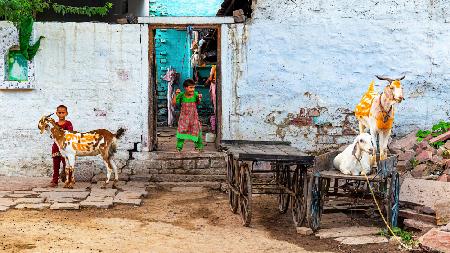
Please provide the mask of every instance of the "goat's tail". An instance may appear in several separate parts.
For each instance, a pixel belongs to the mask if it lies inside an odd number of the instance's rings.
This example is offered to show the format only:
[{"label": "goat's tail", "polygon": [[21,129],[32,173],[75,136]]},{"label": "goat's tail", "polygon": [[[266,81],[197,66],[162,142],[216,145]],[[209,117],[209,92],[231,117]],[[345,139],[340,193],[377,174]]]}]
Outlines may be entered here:
[{"label": "goat's tail", "polygon": [[119,139],[124,134],[125,130],[124,128],[119,128],[116,133],[115,136],[115,138]]},{"label": "goat's tail", "polygon": [[119,128],[115,135],[113,139],[110,147],[108,151],[110,157],[114,156],[117,150],[117,139],[119,139],[124,134],[125,130],[124,128]]}]

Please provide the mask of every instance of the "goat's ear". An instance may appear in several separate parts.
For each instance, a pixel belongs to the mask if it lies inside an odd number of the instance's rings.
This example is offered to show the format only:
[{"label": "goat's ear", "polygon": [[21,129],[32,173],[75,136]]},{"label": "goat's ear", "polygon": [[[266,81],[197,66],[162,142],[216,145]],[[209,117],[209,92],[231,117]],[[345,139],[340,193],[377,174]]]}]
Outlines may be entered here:
[{"label": "goat's ear", "polygon": [[356,156],[357,148],[358,148],[357,145],[358,147],[358,142],[356,142],[353,149],[352,154],[354,156]]}]

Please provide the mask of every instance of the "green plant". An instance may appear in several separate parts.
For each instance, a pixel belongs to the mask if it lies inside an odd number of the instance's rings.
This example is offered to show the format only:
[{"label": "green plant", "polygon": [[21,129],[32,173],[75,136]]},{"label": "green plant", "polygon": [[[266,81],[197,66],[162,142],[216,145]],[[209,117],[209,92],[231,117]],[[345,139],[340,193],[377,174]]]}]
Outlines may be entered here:
[{"label": "green plant", "polygon": [[410,162],[413,168],[415,168],[419,163],[419,161],[418,160],[414,158],[414,160],[413,158]]},{"label": "green plant", "polygon": [[[433,125],[431,130],[420,130],[416,133],[417,141],[420,142],[424,139],[430,135],[434,137],[438,136],[446,132],[450,129],[450,122],[446,122],[441,120],[438,124]],[[441,141],[437,141],[439,142],[430,143],[434,148],[438,148],[446,143]]]},{"label": "green plant", "polygon": [[15,25],[19,32],[20,50],[24,57],[29,60],[33,58],[37,51],[40,45],[40,41],[43,37],[42,35],[35,44],[29,46],[29,42],[31,35],[33,23],[37,14],[51,8],[57,13],[64,15],[67,14],[77,14],[90,16],[97,15],[106,15],[112,7],[112,3],[107,3],[101,7],[90,7],[86,6],[80,7],[73,7],[52,2],[52,0],[0,0],[0,17],[4,18],[5,20],[10,21]]},{"label": "green plant", "polygon": [[[418,243],[419,242],[415,240],[412,233],[402,229],[398,227],[393,227],[392,230],[395,236],[399,237],[404,244],[411,247],[415,247]],[[391,236],[387,229],[383,229],[379,234],[382,236],[389,237]]]}]

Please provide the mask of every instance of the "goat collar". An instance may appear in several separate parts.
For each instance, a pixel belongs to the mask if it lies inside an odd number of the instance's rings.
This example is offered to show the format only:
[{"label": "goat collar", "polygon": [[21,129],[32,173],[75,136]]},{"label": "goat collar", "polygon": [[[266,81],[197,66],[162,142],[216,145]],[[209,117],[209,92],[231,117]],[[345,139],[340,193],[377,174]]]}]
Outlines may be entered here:
[{"label": "goat collar", "polygon": [[[383,116],[383,122],[386,123],[389,119],[391,111],[392,111],[393,105],[390,105],[389,109],[387,112],[384,108],[382,104],[382,99],[384,92],[380,95],[379,101],[379,105],[381,110],[384,115]],[[385,95],[386,97],[386,94]]]}]

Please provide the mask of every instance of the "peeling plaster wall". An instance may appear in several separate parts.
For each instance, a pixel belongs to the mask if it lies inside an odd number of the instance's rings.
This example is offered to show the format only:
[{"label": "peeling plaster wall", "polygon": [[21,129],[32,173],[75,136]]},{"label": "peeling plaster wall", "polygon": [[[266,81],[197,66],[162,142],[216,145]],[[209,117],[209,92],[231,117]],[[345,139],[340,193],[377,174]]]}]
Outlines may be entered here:
[{"label": "peeling plaster wall", "polygon": [[[450,112],[448,90],[450,86],[450,7],[449,1],[402,0],[394,1],[366,1],[258,0],[254,5],[253,17],[246,24],[230,25],[221,29],[226,44],[222,42],[223,60],[223,135],[224,139],[274,140],[285,140],[304,150],[315,151],[334,147],[352,141],[357,125],[352,111],[376,74],[398,75],[405,74],[406,78],[403,83],[406,100],[398,106],[393,134],[401,136],[418,127],[429,127],[441,119],[449,120]],[[385,83],[376,80],[376,88],[380,93]],[[233,64],[227,68],[225,63]]]},{"label": "peeling plaster wall", "polygon": [[[50,175],[52,171],[51,147],[52,142],[48,134],[40,135],[37,126],[40,117],[55,111],[58,104],[66,104],[69,109],[69,119],[77,131],[87,131],[99,128],[106,128],[114,132],[121,126],[127,129],[124,137],[120,140],[118,158],[123,161],[128,155],[128,150],[134,148],[135,143],[139,143],[138,148],[146,145],[147,130],[148,86],[148,26],[138,25],[113,25],[102,23],[35,23],[34,36],[42,35],[46,37],[42,42],[39,51],[34,59],[35,73],[34,90],[0,90],[0,175]],[[100,158],[82,157],[78,159],[79,169],[92,170],[105,168]],[[0,27],[11,29],[11,24],[0,21]],[[17,35],[2,35],[0,36],[12,36],[17,40]],[[6,64],[3,60],[0,64]]]}]

